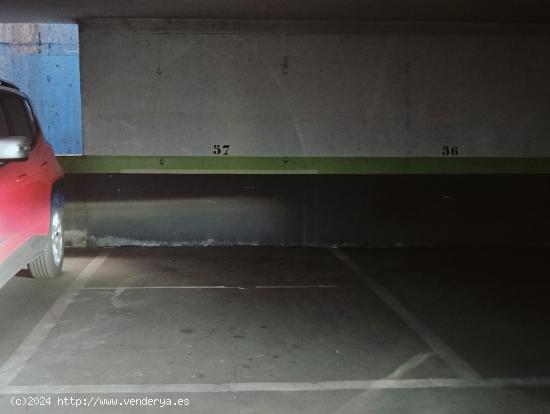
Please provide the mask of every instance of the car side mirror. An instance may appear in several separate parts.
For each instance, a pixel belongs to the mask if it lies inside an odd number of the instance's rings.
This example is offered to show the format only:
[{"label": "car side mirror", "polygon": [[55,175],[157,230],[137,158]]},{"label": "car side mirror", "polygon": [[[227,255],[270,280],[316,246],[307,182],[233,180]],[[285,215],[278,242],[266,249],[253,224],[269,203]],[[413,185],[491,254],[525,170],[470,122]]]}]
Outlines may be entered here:
[{"label": "car side mirror", "polygon": [[31,139],[27,137],[23,136],[10,136],[8,137],[0,137],[0,163],[12,160],[19,160],[28,158],[30,150],[31,143]]}]

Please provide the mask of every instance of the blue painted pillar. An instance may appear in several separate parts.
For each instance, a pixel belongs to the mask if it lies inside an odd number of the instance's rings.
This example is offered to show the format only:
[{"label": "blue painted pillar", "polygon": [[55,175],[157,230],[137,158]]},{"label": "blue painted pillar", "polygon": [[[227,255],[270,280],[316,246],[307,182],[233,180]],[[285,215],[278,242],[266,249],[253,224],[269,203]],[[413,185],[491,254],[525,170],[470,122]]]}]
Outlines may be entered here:
[{"label": "blue painted pillar", "polygon": [[16,83],[31,99],[47,139],[54,147],[56,154],[82,154],[82,129],[79,61],[78,26],[71,24],[0,24],[0,77]]}]

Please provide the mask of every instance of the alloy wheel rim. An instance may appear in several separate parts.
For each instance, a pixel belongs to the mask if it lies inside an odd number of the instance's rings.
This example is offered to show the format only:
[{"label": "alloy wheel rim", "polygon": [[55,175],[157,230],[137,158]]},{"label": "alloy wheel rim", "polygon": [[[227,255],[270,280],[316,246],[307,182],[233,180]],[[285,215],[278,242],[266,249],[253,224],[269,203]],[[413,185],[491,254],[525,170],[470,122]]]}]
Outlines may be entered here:
[{"label": "alloy wheel rim", "polygon": [[61,216],[59,211],[55,211],[53,215],[52,214],[51,232],[52,250],[54,262],[58,266],[61,261],[63,250],[63,232]]}]

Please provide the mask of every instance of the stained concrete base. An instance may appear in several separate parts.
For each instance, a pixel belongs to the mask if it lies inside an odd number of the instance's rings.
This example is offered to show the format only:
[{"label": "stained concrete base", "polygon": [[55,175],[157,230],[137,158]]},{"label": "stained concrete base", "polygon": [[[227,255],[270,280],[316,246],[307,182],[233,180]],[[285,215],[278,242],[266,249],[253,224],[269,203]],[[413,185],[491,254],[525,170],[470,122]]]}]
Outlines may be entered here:
[{"label": "stained concrete base", "polygon": [[[329,249],[299,248],[127,248],[107,249],[69,249],[63,276],[54,280],[33,280],[23,271],[0,291],[0,412],[75,412],[75,407],[58,405],[58,397],[73,397],[98,402],[98,398],[119,398],[117,407],[78,407],[82,412],[151,412],[161,408],[124,406],[123,398],[189,398],[189,405],[171,409],[190,412],[259,413],[425,413],[457,413],[461,412],[512,413],[550,412],[550,337],[546,328],[550,319],[544,300],[550,286],[546,250],[400,249],[343,249],[354,268]],[[51,397],[51,406],[15,407],[13,397]],[[456,361],[469,367],[472,373],[456,371]],[[368,284],[369,277],[385,294]]]}]

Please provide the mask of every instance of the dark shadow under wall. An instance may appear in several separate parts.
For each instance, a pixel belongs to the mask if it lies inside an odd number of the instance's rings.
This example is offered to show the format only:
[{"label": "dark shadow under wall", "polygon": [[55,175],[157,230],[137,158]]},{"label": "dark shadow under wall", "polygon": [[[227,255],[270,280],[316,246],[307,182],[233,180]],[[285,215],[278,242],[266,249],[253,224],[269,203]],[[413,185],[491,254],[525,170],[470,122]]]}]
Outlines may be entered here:
[{"label": "dark shadow under wall", "polygon": [[139,244],[150,245],[365,245],[371,246],[474,245],[546,245],[550,243],[550,176],[544,175],[171,175],[147,174],[67,174],[66,179],[66,223],[68,244],[109,245]]}]

